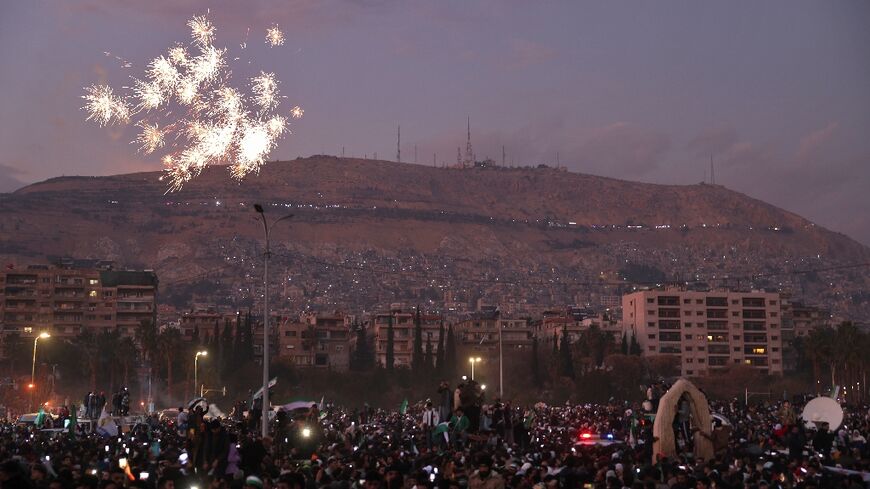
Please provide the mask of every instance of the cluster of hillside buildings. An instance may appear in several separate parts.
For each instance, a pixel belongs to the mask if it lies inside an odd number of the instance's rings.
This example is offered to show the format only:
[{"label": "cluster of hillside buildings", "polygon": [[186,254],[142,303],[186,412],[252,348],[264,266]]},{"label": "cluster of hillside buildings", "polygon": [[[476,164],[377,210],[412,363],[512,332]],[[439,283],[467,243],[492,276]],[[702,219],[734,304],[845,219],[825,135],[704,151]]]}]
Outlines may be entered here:
[{"label": "cluster of hillside buildings", "polygon": [[[824,309],[791,301],[787,295],[775,292],[745,290],[689,290],[673,287],[649,290],[637,290],[593,307],[555,306],[532,317],[515,315],[510,308],[479,304],[477,310],[458,315],[445,311],[416,311],[415,305],[389,304],[370,312],[305,311],[301,312],[273,311],[271,354],[300,367],[346,370],[361,332],[372,341],[376,362],[386,363],[388,329],[393,328],[394,360],[396,367],[411,365],[416,326],[419,322],[425,347],[436,353],[443,333],[452,328],[457,347],[485,358],[531,348],[534,341],[551,344],[565,336],[576,342],[585,330],[595,327],[612,336],[617,345],[624,337],[635,340],[644,356],[668,355],[678,357],[683,375],[694,376],[733,364],[744,364],[772,374],[781,374],[797,367],[792,339],[808,335],[812,329],[831,327],[831,314]],[[9,334],[31,339],[43,332],[60,337],[74,337],[87,330],[94,332],[114,330],[133,338],[143,321],[152,321],[161,328],[178,328],[186,340],[206,341],[226,327],[238,328],[249,311],[225,310],[217,307],[199,306],[187,312],[159,311],[159,282],[154,271],[115,271],[108,262],[67,260],[48,265],[5,268],[0,273],[0,339],[4,345]],[[253,321],[254,356],[262,354],[262,321]]]}]

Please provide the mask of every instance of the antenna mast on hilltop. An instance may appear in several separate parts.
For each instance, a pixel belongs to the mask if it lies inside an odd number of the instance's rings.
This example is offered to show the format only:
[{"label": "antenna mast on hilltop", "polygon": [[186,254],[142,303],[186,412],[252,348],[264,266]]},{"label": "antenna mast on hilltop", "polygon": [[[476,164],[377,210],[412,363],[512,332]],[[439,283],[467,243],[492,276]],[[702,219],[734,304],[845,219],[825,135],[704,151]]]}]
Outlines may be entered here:
[{"label": "antenna mast on hilltop", "polygon": [[397,154],[396,161],[400,163],[401,163],[401,127],[402,126],[398,125],[397,134]]},{"label": "antenna mast on hilltop", "polygon": [[502,145],[502,167],[506,166],[505,165],[506,156],[505,147],[506,146]]},{"label": "antenna mast on hilltop", "polygon": [[474,157],[471,140],[470,123],[470,116],[468,116],[467,123],[467,139],[466,148],[465,159],[464,163],[468,166],[473,166],[474,162]]},{"label": "antenna mast on hilltop", "polygon": [[714,167],[713,156],[711,153],[710,160],[710,171],[711,185],[715,185],[715,176]]}]

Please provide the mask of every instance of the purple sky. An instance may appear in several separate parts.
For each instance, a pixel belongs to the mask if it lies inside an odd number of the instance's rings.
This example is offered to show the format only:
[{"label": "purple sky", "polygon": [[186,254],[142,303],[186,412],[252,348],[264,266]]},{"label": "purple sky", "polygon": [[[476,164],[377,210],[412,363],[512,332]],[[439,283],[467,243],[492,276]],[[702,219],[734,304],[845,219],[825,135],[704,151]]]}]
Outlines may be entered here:
[{"label": "purple sky", "polygon": [[[471,117],[475,154],[500,160],[502,144],[514,164],[553,163],[559,151],[561,163],[576,171],[657,183],[695,184],[703,179],[712,153],[716,161],[717,182],[800,214],[870,244],[870,1],[590,2],[560,2],[440,0],[265,0],[199,2],[191,0],[1,2],[0,16],[0,192],[56,175],[109,174],[162,168],[156,158],[136,154],[133,129],[102,129],[83,120],[81,87],[103,81],[119,87],[175,41],[187,41],[186,19],[209,8],[218,30],[216,43],[250,59],[252,68],[276,71],[288,103],[302,105],[307,112],[273,155],[285,159],[323,152],[394,159],[396,124],[402,123],[403,160],[412,162],[415,143],[421,163],[455,162],[456,147],[464,144],[466,114]],[[263,42],[263,32],[277,22],[288,37],[284,47],[269,49]],[[129,60],[135,67],[126,70],[105,50]],[[238,52],[249,27],[248,50]],[[246,68],[237,68],[237,84]]]}]

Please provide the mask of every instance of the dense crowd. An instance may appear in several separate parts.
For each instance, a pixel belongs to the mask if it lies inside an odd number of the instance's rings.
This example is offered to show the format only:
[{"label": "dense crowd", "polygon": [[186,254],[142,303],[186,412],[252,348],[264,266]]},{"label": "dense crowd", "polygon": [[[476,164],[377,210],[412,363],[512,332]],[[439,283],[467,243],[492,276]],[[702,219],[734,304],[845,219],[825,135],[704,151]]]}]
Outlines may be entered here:
[{"label": "dense crowd", "polygon": [[866,405],[846,405],[844,423],[835,430],[805,427],[800,418],[802,401],[763,402],[747,406],[737,401],[711,403],[713,411],[722,415],[711,435],[716,455],[710,460],[695,459],[690,449],[698,431],[680,409],[672,424],[681,453],[672,458],[653,453],[652,421],[656,391],[649,402],[550,406],[542,404],[521,408],[497,401],[486,403],[479,388],[469,382],[453,390],[443,382],[431,399],[391,410],[312,405],[303,410],[279,411],[269,425],[270,437],[260,438],[257,417],[245,417],[245,402],[238,403],[227,418],[210,418],[201,406],[161,420],[155,413],[116,434],[100,429],[91,434],[82,429],[39,430],[35,425],[4,424],[0,444],[0,486],[4,489],[225,489],[338,489],[461,488],[479,489],[520,488],[641,488],[645,489],[722,488],[863,488],[870,464],[866,435],[870,432],[870,413]]}]

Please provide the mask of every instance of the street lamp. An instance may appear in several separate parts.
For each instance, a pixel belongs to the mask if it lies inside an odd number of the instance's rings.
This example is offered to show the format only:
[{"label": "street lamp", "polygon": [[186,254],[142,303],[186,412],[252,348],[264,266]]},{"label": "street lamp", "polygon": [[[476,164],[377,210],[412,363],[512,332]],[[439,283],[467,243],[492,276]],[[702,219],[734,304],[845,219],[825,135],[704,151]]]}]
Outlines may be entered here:
[{"label": "street lamp", "polygon": [[263,207],[259,204],[255,204],[254,209],[260,215],[263,225],[265,242],[264,265],[264,300],[263,355],[263,391],[261,423],[261,434],[264,439],[268,434],[268,423],[269,401],[268,393],[269,381],[269,329],[270,313],[268,303],[268,265],[271,254],[270,243],[270,227],[273,227],[281,221],[291,219],[294,214],[288,214],[273,221],[270,226],[266,219]]},{"label": "street lamp", "polygon": [[475,364],[479,363],[483,360],[479,357],[471,357],[470,356],[469,361],[471,365],[471,380],[474,381],[474,372]]},{"label": "street lamp", "polygon": [[32,410],[33,402],[33,397],[35,389],[35,369],[37,349],[38,340],[41,338],[44,339],[50,338],[50,334],[46,332],[42,332],[34,338],[33,356],[32,363],[32,369],[31,382],[29,386],[31,391],[30,400],[29,410],[33,411]]},{"label": "street lamp", "polygon": [[194,376],[194,398],[196,395],[196,388],[198,385],[198,360],[200,356],[207,356],[208,352],[206,351],[199,351],[195,353]]}]

